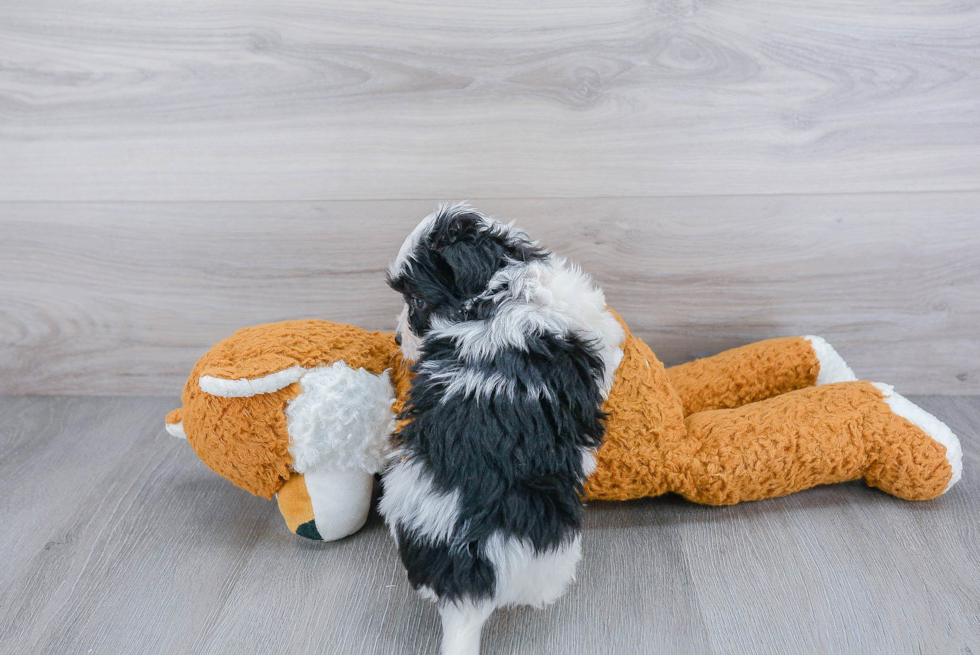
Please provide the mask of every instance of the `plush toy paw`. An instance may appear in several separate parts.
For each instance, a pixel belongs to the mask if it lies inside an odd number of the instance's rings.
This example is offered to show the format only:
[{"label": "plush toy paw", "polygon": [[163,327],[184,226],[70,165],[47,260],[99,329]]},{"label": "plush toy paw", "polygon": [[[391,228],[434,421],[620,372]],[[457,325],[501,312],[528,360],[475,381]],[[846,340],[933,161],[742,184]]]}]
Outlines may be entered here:
[{"label": "plush toy paw", "polygon": [[871,445],[872,453],[866,479],[868,484],[905,500],[921,500],[934,498],[944,493],[960,480],[962,473],[962,447],[957,437],[943,422],[894,391],[893,386],[882,383],[870,383],[881,395],[883,401],[873,415],[869,414],[867,421],[877,427],[876,439]]},{"label": "plush toy paw", "polygon": [[803,337],[811,346],[818,363],[818,374],[814,384],[818,386],[839,382],[857,381],[857,377],[838,352],[824,338],[817,336],[810,335]]}]

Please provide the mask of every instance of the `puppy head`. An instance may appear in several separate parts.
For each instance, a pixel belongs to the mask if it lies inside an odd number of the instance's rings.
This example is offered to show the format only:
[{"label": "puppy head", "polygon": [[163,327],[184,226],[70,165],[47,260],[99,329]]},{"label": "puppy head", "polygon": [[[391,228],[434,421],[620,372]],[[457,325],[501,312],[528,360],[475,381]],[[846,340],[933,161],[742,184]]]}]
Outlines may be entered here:
[{"label": "puppy head", "polygon": [[549,256],[520,230],[483,215],[463,203],[452,205],[444,205],[423,220],[407,238],[388,271],[388,285],[403,296],[405,303],[399,316],[396,334],[406,358],[412,361],[418,359],[421,342],[437,317],[450,323],[471,319],[472,300],[483,294],[494,275],[501,269],[511,264],[542,259]]}]

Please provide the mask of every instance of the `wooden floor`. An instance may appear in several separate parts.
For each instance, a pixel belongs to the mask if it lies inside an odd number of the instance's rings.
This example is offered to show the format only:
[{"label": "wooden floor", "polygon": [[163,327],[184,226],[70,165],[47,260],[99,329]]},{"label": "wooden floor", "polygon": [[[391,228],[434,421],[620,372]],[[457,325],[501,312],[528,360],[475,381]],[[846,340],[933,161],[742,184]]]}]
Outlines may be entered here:
[{"label": "wooden floor", "polygon": [[[185,444],[166,435],[161,420],[176,398],[0,397],[0,527],[0,653],[437,653],[439,630],[434,609],[411,592],[388,535],[375,514],[361,533],[339,543],[317,544],[289,535],[273,503],[249,495],[208,471]],[[577,584],[547,611],[520,609],[496,613],[485,632],[485,653],[844,654],[980,654],[980,439],[980,397],[919,397],[915,401],[948,423],[964,442],[966,472],[960,483],[938,501],[908,504],[856,483],[818,488],[779,499],[723,508],[700,507],[672,497],[624,503],[593,503],[587,511],[584,555]]]}]

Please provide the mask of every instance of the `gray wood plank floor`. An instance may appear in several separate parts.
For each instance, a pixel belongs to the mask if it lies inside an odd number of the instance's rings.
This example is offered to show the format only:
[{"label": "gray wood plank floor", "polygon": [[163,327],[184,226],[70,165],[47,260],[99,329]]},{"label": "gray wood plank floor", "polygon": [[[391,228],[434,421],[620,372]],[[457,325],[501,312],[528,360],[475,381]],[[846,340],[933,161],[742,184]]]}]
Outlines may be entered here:
[{"label": "gray wood plank floor", "polygon": [[[320,545],[289,535],[273,503],[249,496],[207,470],[185,444],[164,434],[161,417],[178,402],[173,398],[0,397],[0,653],[436,653],[439,631],[434,609],[411,593],[389,538],[376,515],[359,534],[339,543]],[[592,503],[587,513],[584,558],[576,585],[555,605],[543,611],[517,609],[495,614],[485,633],[485,653],[852,654],[980,654],[980,462],[980,397],[922,397],[914,400],[947,422],[964,442],[966,475],[956,488],[936,501],[917,504],[900,501],[856,483],[822,487],[783,498],[724,508],[699,507],[672,497],[623,503]]]}]

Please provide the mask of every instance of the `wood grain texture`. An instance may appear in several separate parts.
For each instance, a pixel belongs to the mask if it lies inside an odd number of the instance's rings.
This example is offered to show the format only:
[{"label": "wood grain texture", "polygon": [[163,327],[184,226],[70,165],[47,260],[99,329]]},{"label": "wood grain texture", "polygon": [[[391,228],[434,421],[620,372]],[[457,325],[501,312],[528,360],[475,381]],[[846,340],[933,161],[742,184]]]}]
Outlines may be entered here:
[{"label": "wood grain texture", "polygon": [[980,190],[980,4],[970,0],[935,0],[905,4],[844,0],[784,0],[547,2],[329,2],[294,0],[273,3],[181,0],[2,1],[0,14],[0,200],[284,200],[467,197],[564,197]]},{"label": "wood grain texture", "polygon": [[[5,484],[0,510],[0,566],[0,651],[13,655],[41,653],[242,653],[398,654],[437,653],[440,629],[434,608],[412,593],[387,532],[375,513],[363,531],[339,543],[317,544],[289,535],[273,503],[249,495],[208,471],[185,444],[164,434],[161,419],[177,398],[0,398],[0,475]],[[920,503],[903,502],[858,483],[822,487],[777,499],[716,508],[697,506],[675,497],[620,503],[592,503],[586,514],[584,556],[577,581],[563,598],[546,610],[514,609],[496,613],[485,630],[485,653],[637,653],[782,655],[786,653],[898,655],[980,652],[980,512],[980,441],[980,397],[933,397],[912,399],[947,423],[963,439],[965,477],[941,499]]]},{"label": "wood grain texture", "polygon": [[[49,554],[67,543],[73,543],[76,535],[69,531],[58,533],[52,532],[52,526],[61,522],[92,494],[105,494],[104,487],[115,482],[121,456],[125,457],[132,445],[127,438],[110,443],[110,436],[141,434],[159,425],[160,402],[135,404],[126,399],[95,404],[76,398],[67,398],[57,404],[37,398],[5,399],[1,405],[0,478],[3,482],[3,528],[0,532],[0,580],[9,581],[38,552]],[[66,440],[65,429],[71,429],[71,438]]]},{"label": "wood grain texture", "polygon": [[[764,338],[800,334],[821,334],[835,344],[861,378],[891,382],[903,393],[980,394],[980,193],[828,196],[760,196],[537,200],[476,200],[475,205],[503,219],[513,219],[550,248],[582,264],[605,288],[608,301],[669,365]],[[318,317],[374,329],[391,329],[400,300],[383,283],[383,270],[405,234],[436,205],[434,201],[339,201],[300,203],[0,203],[0,392],[8,394],[154,394],[179,392],[194,362],[215,342],[248,325],[287,319]]]}]

